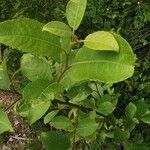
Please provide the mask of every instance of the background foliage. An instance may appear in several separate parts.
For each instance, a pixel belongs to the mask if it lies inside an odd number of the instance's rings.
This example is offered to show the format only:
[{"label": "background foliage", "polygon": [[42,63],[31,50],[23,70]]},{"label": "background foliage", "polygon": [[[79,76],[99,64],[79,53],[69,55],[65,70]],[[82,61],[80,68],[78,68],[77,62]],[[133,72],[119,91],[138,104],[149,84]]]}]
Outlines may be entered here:
[{"label": "background foliage", "polygon": [[[150,67],[150,19],[150,4],[149,0],[131,0],[133,1],[125,0],[88,0],[88,4],[85,16],[80,28],[77,32],[82,37],[95,31],[100,30],[111,30],[116,31],[122,34],[128,41],[132,46],[138,58],[134,75],[132,78],[124,82],[114,85],[115,89],[115,93],[118,93],[119,97],[119,101],[116,111],[115,109],[115,114],[119,119],[125,112],[125,106],[127,106],[129,102],[135,103],[139,100],[143,99],[150,105],[149,99],[150,95],[150,77],[149,73]],[[53,20],[66,21],[65,16],[65,9],[67,1],[65,0],[59,0],[57,3],[56,0],[18,0],[0,0],[0,21],[19,17],[24,16],[31,18],[33,18],[46,23]],[[149,142],[150,138],[150,128],[143,123],[137,126],[132,133],[133,137],[142,135],[143,137],[144,144],[150,146]],[[18,60],[22,55],[17,51],[13,51],[9,54],[9,58],[13,63],[9,64],[9,74],[11,75],[15,73],[15,70],[19,68]],[[25,79],[19,75],[17,77],[15,76],[16,81],[14,83],[16,89],[20,89],[20,85],[21,87],[29,81]],[[97,149],[101,148],[101,144],[98,139],[91,145],[91,149]],[[111,141],[106,141],[111,143],[112,147],[116,144]],[[102,143],[104,147],[108,147],[106,143]],[[2,45],[2,50],[7,49],[6,47]],[[16,82],[20,77],[22,82]],[[8,55],[7,50],[6,50],[4,55]],[[82,144],[86,147],[87,145]]]}]

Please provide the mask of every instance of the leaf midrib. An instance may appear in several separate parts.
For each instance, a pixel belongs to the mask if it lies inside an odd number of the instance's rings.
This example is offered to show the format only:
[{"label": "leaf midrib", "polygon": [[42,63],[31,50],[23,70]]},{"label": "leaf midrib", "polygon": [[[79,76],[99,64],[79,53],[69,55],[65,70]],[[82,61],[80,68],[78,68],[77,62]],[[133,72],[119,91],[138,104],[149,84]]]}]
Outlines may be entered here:
[{"label": "leaf midrib", "polygon": [[121,61],[120,63],[118,62],[109,61],[101,60],[93,60],[95,61],[92,60],[88,61],[90,60],[86,61],[83,61],[77,62],[71,65],[70,67],[72,67],[76,65],[83,64],[97,63],[111,63],[120,65],[125,66],[133,66],[135,65],[123,64]]},{"label": "leaf midrib", "polygon": [[73,31],[77,30],[75,28],[78,15],[80,6],[80,2],[82,1],[79,1],[79,6],[77,3],[77,13],[76,13],[74,22],[73,27]]},{"label": "leaf midrib", "polygon": [[6,36],[10,37],[14,37],[17,36],[15,37],[27,38],[27,37],[31,39],[36,39],[34,40],[41,41],[47,43],[49,44],[47,45],[52,45],[63,50],[65,49],[63,49],[57,45],[55,44],[52,43],[54,42],[49,42],[45,40],[40,39],[33,36],[21,35],[14,34],[12,35],[0,35],[0,37],[8,37]]}]

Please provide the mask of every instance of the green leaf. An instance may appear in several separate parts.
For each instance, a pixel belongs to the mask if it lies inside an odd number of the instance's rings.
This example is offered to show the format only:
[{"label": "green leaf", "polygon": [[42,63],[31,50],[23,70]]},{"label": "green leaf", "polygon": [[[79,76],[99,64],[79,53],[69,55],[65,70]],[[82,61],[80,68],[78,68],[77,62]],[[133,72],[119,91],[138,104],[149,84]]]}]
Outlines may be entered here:
[{"label": "green leaf", "polygon": [[144,145],[139,145],[137,146],[135,145],[132,150],[149,150],[149,146],[148,148],[147,146],[143,144]]},{"label": "green leaf", "polygon": [[110,102],[103,102],[103,103],[99,105],[97,111],[101,113],[106,116],[112,113],[115,108],[115,106]]},{"label": "green leaf", "polygon": [[44,24],[43,31],[46,31],[52,34],[62,37],[71,37],[72,35],[72,31],[70,27],[64,23],[62,22],[57,21],[54,21],[50,22],[45,25]]},{"label": "green leaf", "polygon": [[71,38],[66,38],[62,37],[61,39],[60,37],[60,42],[62,49],[65,49],[67,53],[70,49],[71,45]]},{"label": "green leaf", "polygon": [[46,124],[50,122],[58,113],[60,111],[56,110],[54,111],[52,111],[45,116],[44,119],[44,123]]},{"label": "green leaf", "polygon": [[128,133],[124,131],[117,127],[114,131],[114,138],[116,142],[121,143],[124,141],[127,141],[128,137],[129,139]]},{"label": "green leaf", "polygon": [[123,143],[125,150],[133,150],[133,144],[129,143],[131,142],[126,141],[124,142]]},{"label": "green leaf", "polygon": [[7,73],[7,70],[4,63],[6,62],[3,62],[0,66],[0,89],[7,90],[11,89],[10,88],[10,83],[11,85],[9,77]]},{"label": "green leaf", "polygon": [[82,101],[86,99],[86,98],[90,95],[84,92],[80,92],[80,93],[76,95],[73,99],[70,100],[71,103],[77,104]]},{"label": "green leaf", "polygon": [[13,132],[14,131],[12,127],[10,122],[6,113],[0,110],[0,134],[2,134],[4,132],[8,131]]},{"label": "green leaf", "polygon": [[18,110],[21,116],[26,117],[29,123],[32,124],[43,116],[46,112],[50,106],[51,105],[51,101],[54,99],[55,95],[61,92],[62,90],[62,89],[61,85],[56,83],[50,84],[49,81],[45,80],[37,80],[29,84],[24,88],[23,93],[23,101],[19,107]]},{"label": "green leaf", "polygon": [[147,114],[141,117],[141,121],[143,121],[145,123],[150,124],[150,113]]},{"label": "green leaf", "polygon": [[126,125],[126,131],[131,132],[134,128],[135,130],[136,125],[138,124],[132,120],[127,121],[129,120],[127,120]]},{"label": "green leaf", "polygon": [[114,34],[109,33],[111,32],[101,31],[97,31],[99,32],[95,32],[87,36],[84,41],[84,45],[88,48],[95,50],[110,51],[114,51],[119,52],[119,46],[116,40],[113,35]]},{"label": "green leaf", "polygon": [[21,19],[17,19],[5,21],[0,23],[0,43],[2,43],[16,49],[20,50],[24,52],[28,52],[34,54],[44,56],[48,56],[56,58],[54,59],[59,59],[59,54],[60,54],[62,50],[60,47],[60,45],[59,38],[56,36],[46,32],[42,32],[43,24],[42,24],[39,22],[31,19],[23,18],[19,18]]},{"label": "green leaf", "polygon": [[73,130],[73,126],[72,123],[69,118],[68,118],[64,116],[59,116],[54,118],[53,118],[50,123],[52,127],[53,126],[54,128],[66,130],[68,131]]},{"label": "green leaf", "polygon": [[44,58],[32,55],[33,54],[24,54],[21,60],[21,70],[24,76],[25,75],[29,80],[34,81],[38,79],[46,79],[51,80],[52,78],[52,68],[50,63]]},{"label": "green leaf", "polygon": [[71,28],[72,26],[73,30],[76,30],[79,26],[81,22],[85,12],[87,1],[88,0],[70,0],[67,5],[66,10],[66,15],[68,22]]},{"label": "green leaf", "polygon": [[45,149],[48,150],[66,150],[70,148],[71,144],[69,138],[61,134],[54,132],[49,132],[45,133],[45,132],[41,134],[41,139]]},{"label": "green leaf", "polygon": [[98,123],[95,122],[95,120],[88,118],[84,118],[78,121],[78,126],[76,132],[77,130],[77,134],[83,137],[89,136],[93,134],[96,130],[98,127]]},{"label": "green leaf", "polygon": [[146,104],[145,100],[141,99],[143,100],[139,100],[137,104],[137,115],[140,117],[144,115],[149,111],[147,103]]},{"label": "green leaf", "polygon": [[116,83],[124,80],[132,76],[134,71],[134,67],[136,58],[134,54],[133,53],[132,49],[126,40],[122,38],[122,37],[118,35],[113,33],[113,34],[117,41],[119,45],[120,49],[119,48],[119,53],[114,52],[94,51],[85,47],[81,48],[77,53],[75,60],[75,61],[66,72],[63,77],[61,81],[62,84],[67,88],[71,87],[72,86],[77,83],[80,83],[86,81],[96,81],[98,80],[105,83]]},{"label": "green leaf", "polygon": [[137,111],[135,104],[134,105],[131,101],[126,108],[125,110],[125,114],[128,120],[131,120],[134,116],[136,113],[136,109]]}]

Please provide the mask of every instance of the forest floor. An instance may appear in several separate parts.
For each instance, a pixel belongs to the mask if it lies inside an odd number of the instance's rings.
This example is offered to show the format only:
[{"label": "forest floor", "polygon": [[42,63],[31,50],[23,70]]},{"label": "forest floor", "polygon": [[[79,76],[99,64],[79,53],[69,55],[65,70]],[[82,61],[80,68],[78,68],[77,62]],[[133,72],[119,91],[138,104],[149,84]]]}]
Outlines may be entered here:
[{"label": "forest floor", "polygon": [[3,91],[0,90],[0,108],[6,112],[7,112],[9,118],[11,123],[12,123],[13,129],[14,127],[14,132],[12,133],[5,133],[0,136],[0,150],[27,150],[27,148],[26,147],[29,142],[29,141],[33,139],[34,135],[27,124],[14,110],[14,104],[18,101],[20,100],[20,96],[19,96],[15,93],[11,92],[7,92]]}]

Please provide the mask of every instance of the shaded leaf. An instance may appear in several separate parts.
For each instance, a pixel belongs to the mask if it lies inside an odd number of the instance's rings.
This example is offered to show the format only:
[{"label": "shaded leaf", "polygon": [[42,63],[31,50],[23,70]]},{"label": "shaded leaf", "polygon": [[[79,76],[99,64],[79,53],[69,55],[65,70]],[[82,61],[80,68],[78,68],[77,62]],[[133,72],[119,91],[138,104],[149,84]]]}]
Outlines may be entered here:
[{"label": "shaded leaf", "polygon": [[137,104],[137,115],[141,117],[142,116],[144,115],[149,111],[147,103],[146,104],[145,100],[141,99],[143,100],[139,100]]},{"label": "shaded leaf", "polygon": [[44,119],[44,123],[46,124],[50,122],[57,114],[59,111],[57,110],[53,111],[52,111],[45,116]]},{"label": "shaded leaf", "polygon": [[98,127],[98,123],[95,122],[95,120],[88,118],[84,118],[78,121],[77,134],[84,137],[92,135],[96,130]]},{"label": "shaded leaf", "polygon": [[134,116],[136,113],[136,109],[137,111],[135,104],[134,105],[131,101],[126,108],[125,110],[125,114],[127,118],[127,119],[131,120]]},{"label": "shaded leaf", "polygon": [[51,80],[52,78],[52,68],[50,63],[44,58],[38,57],[31,54],[24,54],[21,60],[21,70],[24,76],[25,75],[29,80],[34,81],[38,79],[46,79]]},{"label": "shaded leaf", "polygon": [[10,122],[6,113],[0,110],[0,134],[2,134],[4,132],[8,131],[13,132],[14,131],[12,127]]},{"label": "shaded leaf", "polygon": [[147,114],[141,117],[141,121],[143,121],[145,123],[150,124],[150,113]]},{"label": "shaded leaf", "polygon": [[117,127],[114,131],[114,138],[116,142],[121,143],[125,141],[129,138],[128,133],[124,131]]},{"label": "shaded leaf", "polygon": [[68,131],[73,130],[73,126],[72,123],[69,118],[68,118],[64,116],[59,116],[54,118],[53,118],[50,123],[52,127],[53,126],[54,128],[66,130]]},{"label": "shaded leaf", "polygon": [[71,144],[69,138],[61,134],[54,132],[49,132],[45,133],[45,132],[41,134],[41,139],[45,149],[48,150],[68,150],[66,149],[70,148]]},{"label": "shaded leaf", "polygon": [[131,142],[126,141],[124,142],[123,143],[125,150],[133,150],[133,144],[129,143]]},{"label": "shaded leaf", "polygon": [[18,110],[21,116],[26,117],[29,123],[32,124],[43,116],[46,112],[50,106],[51,105],[51,101],[54,99],[55,95],[61,92],[62,90],[62,89],[61,85],[56,83],[50,84],[49,81],[45,80],[37,80],[32,83],[29,84],[24,88],[23,93],[23,101],[19,107]]},{"label": "shaded leaf", "polygon": [[8,74],[7,75],[7,70],[5,66],[5,62],[3,62],[0,66],[0,89],[7,90],[11,89],[10,88],[10,83],[11,85],[10,80]]},{"label": "shaded leaf", "polygon": [[103,103],[99,105],[97,111],[104,115],[106,115],[106,116],[112,113],[115,108],[115,106],[110,102],[103,102]]},{"label": "shaded leaf", "polygon": [[75,96],[75,97],[70,100],[70,102],[76,104],[84,100],[88,97],[89,94],[88,94],[84,92],[80,92],[80,93]]}]

